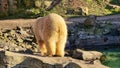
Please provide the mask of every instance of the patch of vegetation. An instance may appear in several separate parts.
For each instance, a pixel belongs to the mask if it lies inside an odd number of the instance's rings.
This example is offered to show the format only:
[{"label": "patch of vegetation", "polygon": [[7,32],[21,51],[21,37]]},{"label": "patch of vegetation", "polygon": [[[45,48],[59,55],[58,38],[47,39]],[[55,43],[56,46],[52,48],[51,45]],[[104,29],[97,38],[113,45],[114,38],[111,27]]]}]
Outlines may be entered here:
[{"label": "patch of vegetation", "polygon": [[110,9],[111,13],[116,14],[120,14],[120,8],[112,8],[114,9]]},{"label": "patch of vegetation", "polygon": [[[119,0],[63,0],[52,9],[49,11],[46,10],[46,5],[41,1],[43,0],[33,0],[35,1],[27,0],[17,0],[17,9],[7,13],[0,13],[0,19],[4,19],[8,18],[6,19],[15,18],[34,18],[47,15],[49,13],[50,13],[54,12],[63,16],[63,17],[78,16],[96,15],[103,15],[116,14],[120,13],[120,8],[112,7],[107,4],[113,4],[118,6],[120,5],[118,1]],[[46,0],[44,1],[49,1],[49,3],[53,1],[51,0]],[[40,3],[37,3],[38,1]],[[49,5],[48,2],[47,5]],[[37,7],[36,5],[37,4]],[[39,6],[40,5],[42,6]]]},{"label": "patch of vegetation", "polygon": [[120,4],[118,0],[110,0],[111,5],[112,4],[115,4],[120,6]]},{"label": "patch of vegetation", "polygon": [[120,66],[120,48],[113,48],[115,49],[111,49],[102,51],[106,56],[106,60],[101,62],[103,63],[101,64],[103,64],[112,68],[119,68]]}]

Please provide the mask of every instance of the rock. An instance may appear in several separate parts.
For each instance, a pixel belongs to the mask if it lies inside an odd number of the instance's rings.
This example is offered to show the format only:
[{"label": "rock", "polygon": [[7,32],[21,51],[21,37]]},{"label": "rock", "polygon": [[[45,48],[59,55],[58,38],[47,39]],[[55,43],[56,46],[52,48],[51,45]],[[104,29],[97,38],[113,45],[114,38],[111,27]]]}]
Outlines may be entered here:
[{"label": "rock", "polygon": [[88,7],[81,7],[79,10],[81,9],[82,13],[81,11],[82,15],[88,15],[89,14],[89,10]]},{"label": "rock", "polygon": [[31,46],[33,45],[26,45],[26,49],[27,47],[28,49],[33,47]]},{"label": "rock", "polygon": [[45,7],[49,7],[51,3],[51,1],[44,1],[44,3]]},{"label": "rock", "polygon": [[17,27],[16,30],[16,32],[24,36],[29,36],[29,34],[25,31],[24,30],[22,27]]},{"label": "rock", "polygon": [[35,7],[36,7],[40,8],[41,4],[42,3],[38,0],[36,0],[35,3]]},{"label": "rock", "polygon": [[70,42],[68,40],[66,43],[66,47],[67,49],[70,48]]},{"label": "rock", "polygon": [[14,30],[10,30],[10,34],[13,35],[16,33]]},{"label": "rock", "polygon": [[15,41],[20,43],[24,41],[19,37],[18,36],[15,40],[17,40]]},{"label": "rock", "polygon": [[33,39],[27,38],[27,37],[23,39],[23,42],[27,43],[31,43],[30,44],[33,42]]},{"label": "rock", "polygon": [[13,49],[18,52],[20,50],[17,48]]},{"label": "rock", "polygon": [[95,51],[89,51],[92,55],[93,53],[93,57],[95,58],[92,59],[100,59],[101,58],[103,54],[101,52]]},{"label": "rock", "polygon": [[11,29],[10,28],[7,28],[0,30],[4,33],[9,33]]},{"label": "rock", "polygon": [[[89,22],[89,20],[88,21],[88,23],[83,22],[85,23],[79,22],[79,19],[81,18],[76,18],[74,19],[73,17],[73,22],[67,22],[68,24],[68,40],[70,43],[70,49],[72,45],[72,48],[77,48],[90,49],[94,47],[94,49],[101,47],[103,50],[102,46],[110,45],[108,46],[110,46],[114,44],[118,44],[119,46],[120,42],[118,39],[120,39],[120,26],[118,23],[117,25],[112,22],[108,21],[102,21],[98,20],[98,16],[97,19],[96,18],[95,20],[93,15],[93,19],[90,17],[86,19],[86,20],[89,19],[93,20]],[[91,27],[89,28],[91,29],[87,29],[81,26],[82,25],[86,26],[85,25],[85,24]],[[104,41],[104,37],[106,37],[109,39],[106,41]],[[77,24],[80,23],[82,24]],[[94,29],[93,27],[94,25]],[[117,41],[114,41],[115,40]],[[68,49],[68,46],[67,47]]]},{"label": "rock", "polygon": [[120,3],[120,0],[117,1]]},{"label": "rock", "polygon": [[6,68],[4,67],[11,68],[109,68],[101,64],[98,60],[94,61],[94,64],[86,64],[86,61],[74,59],[69,57],[42,57],[33,55],[23,54],[17,53],[6,51],[0,51],[0,68]]},{"label": "rock", "polygon": [[26,52],[24,53],[29,54],[33,54],[33,51],[29,49],[28,49],[24,51]]},{"label": "rock", "polygon": [[103,54],[101,52],[93,51],[86,51],[79,49],[77,49],[73,51],[72,56],[73,58],[77,58],[89,61],[93,60],[100,59]]},{"label": "rock", "polygon": [[[34,39],[34,35],[30,34],[28,35],[27,31],[31,29],[30,28],[26,28],[25,30],[21,27],[17,27],[13,29],[5,28],[7,29],[2,29],[0,32],[0,43],[1,43],[0,46],[1,47],[5,50],[12,51],[20,52],[18,51],[22,50],[25,51],[27,49],[33,49],[33,51],[34,51],[36,47],[36,42],[35,44],[36,41]],[[6,45],[2,43],[1,42],[3,42],[7,44],[8,45]],[[36,49],[35,53],[37,51]]]},{"label": "rock", "polygon": [[26,48],[26,45],[21,43],[20,46],[24,48]]},{"label": "rock", "polygon": [[87,28],[96,27],[94,26],[95,24],[96,16],[90,15],[92,16],[90,16],[85,20],[83,24],[84,24],[85,28]]},{"label": "rock", "polygon": [[3,35],[6,39],[9,34],[5,33]]},{"label": "rock", "polygon": [[29,36],[29,35],[26,31],[22,30],[21,29],[20,33],[25,36]]},{"label": "rock", "polygon": [[2,49],[7,50],[10,48],[7,46],[6,46]]},{"label": "rock", "polygon": [[35,53],[39,51],[38,50],[37,48],[33,48],[33,50]]},{"label": "rock", "polygon": [[17,30],[23,30],[21,26],[17,26],[16,29]]},{"label": "rock", "polygon": [[0,29],[0,36],[2,36],[2,33]]}]

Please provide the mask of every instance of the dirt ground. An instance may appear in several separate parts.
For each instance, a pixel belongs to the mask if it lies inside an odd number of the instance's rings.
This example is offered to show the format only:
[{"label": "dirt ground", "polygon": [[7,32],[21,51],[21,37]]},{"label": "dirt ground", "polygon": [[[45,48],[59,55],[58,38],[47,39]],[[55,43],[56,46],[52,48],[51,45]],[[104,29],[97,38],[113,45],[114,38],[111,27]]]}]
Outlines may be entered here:
[{"label": "dirt ground", "polygon": [[32,25],[32,23],[36,20],[34,19],[12,19],[10,20],[0,20],[0,29],[3,28],[13,28],[17,26],[28,27]]},{"label": "dirt ground", "polygon": [[[12,19],[10,20],[0,20],[0,29],[3,28],[13,28],[17,26],[27,27],[32,25],[32,23],[34,23],[36,19]],[[120,22],[120,14],[116,14],[116,15],[102,16],[97,16],[97,20],[107,20],[117,22],[115,21]],[[72,21],[83,22],[86,18],[87,17],[77,18],[79,17],[74,18],[76,17],[72,18],[68,18],[67,22],[68,21]]]}]

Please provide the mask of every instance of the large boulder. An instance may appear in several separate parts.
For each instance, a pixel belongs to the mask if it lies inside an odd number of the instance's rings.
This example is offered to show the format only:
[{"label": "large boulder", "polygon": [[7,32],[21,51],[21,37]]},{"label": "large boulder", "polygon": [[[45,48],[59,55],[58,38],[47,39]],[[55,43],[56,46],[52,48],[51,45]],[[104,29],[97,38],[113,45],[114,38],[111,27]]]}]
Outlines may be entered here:
[{"label": "large boulder", "polygon": [[0,51],[0,68],[109,68],[101,64],[98,60],[94,61],[96,63],[92,64],[86,63],[86,61],[74,59],[69,57],[42,57],[33,55],[25,54],[16,53],[7,51]]},{"label": "large boulder", "polygon": [[117,1],[120,3],[120,0]]}]

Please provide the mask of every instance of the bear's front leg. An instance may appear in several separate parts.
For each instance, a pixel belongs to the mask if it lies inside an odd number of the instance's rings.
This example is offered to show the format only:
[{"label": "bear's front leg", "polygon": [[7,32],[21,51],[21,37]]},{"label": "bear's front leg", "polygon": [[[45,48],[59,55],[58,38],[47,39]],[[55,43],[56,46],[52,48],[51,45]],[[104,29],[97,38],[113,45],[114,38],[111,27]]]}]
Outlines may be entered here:
[{"label": "bear's front leg", "polygon": [[65,46],[67,38],[67,33],[63,33],[65,34],[62,34],[56,44],[56,55],[62,57],[64,57],[65,51]]},{"label": "bear's front leg", "polygon": [[65,52],[64,54],[64,52],[65,44],[58,42],[56,46],[56,56],[63,57],[64,57]]},{"label": "bear's front leg", "polygon": [[55,42],[46,42],[47,54],[49,56],[54,56],[56,52],[56,46]]}]

